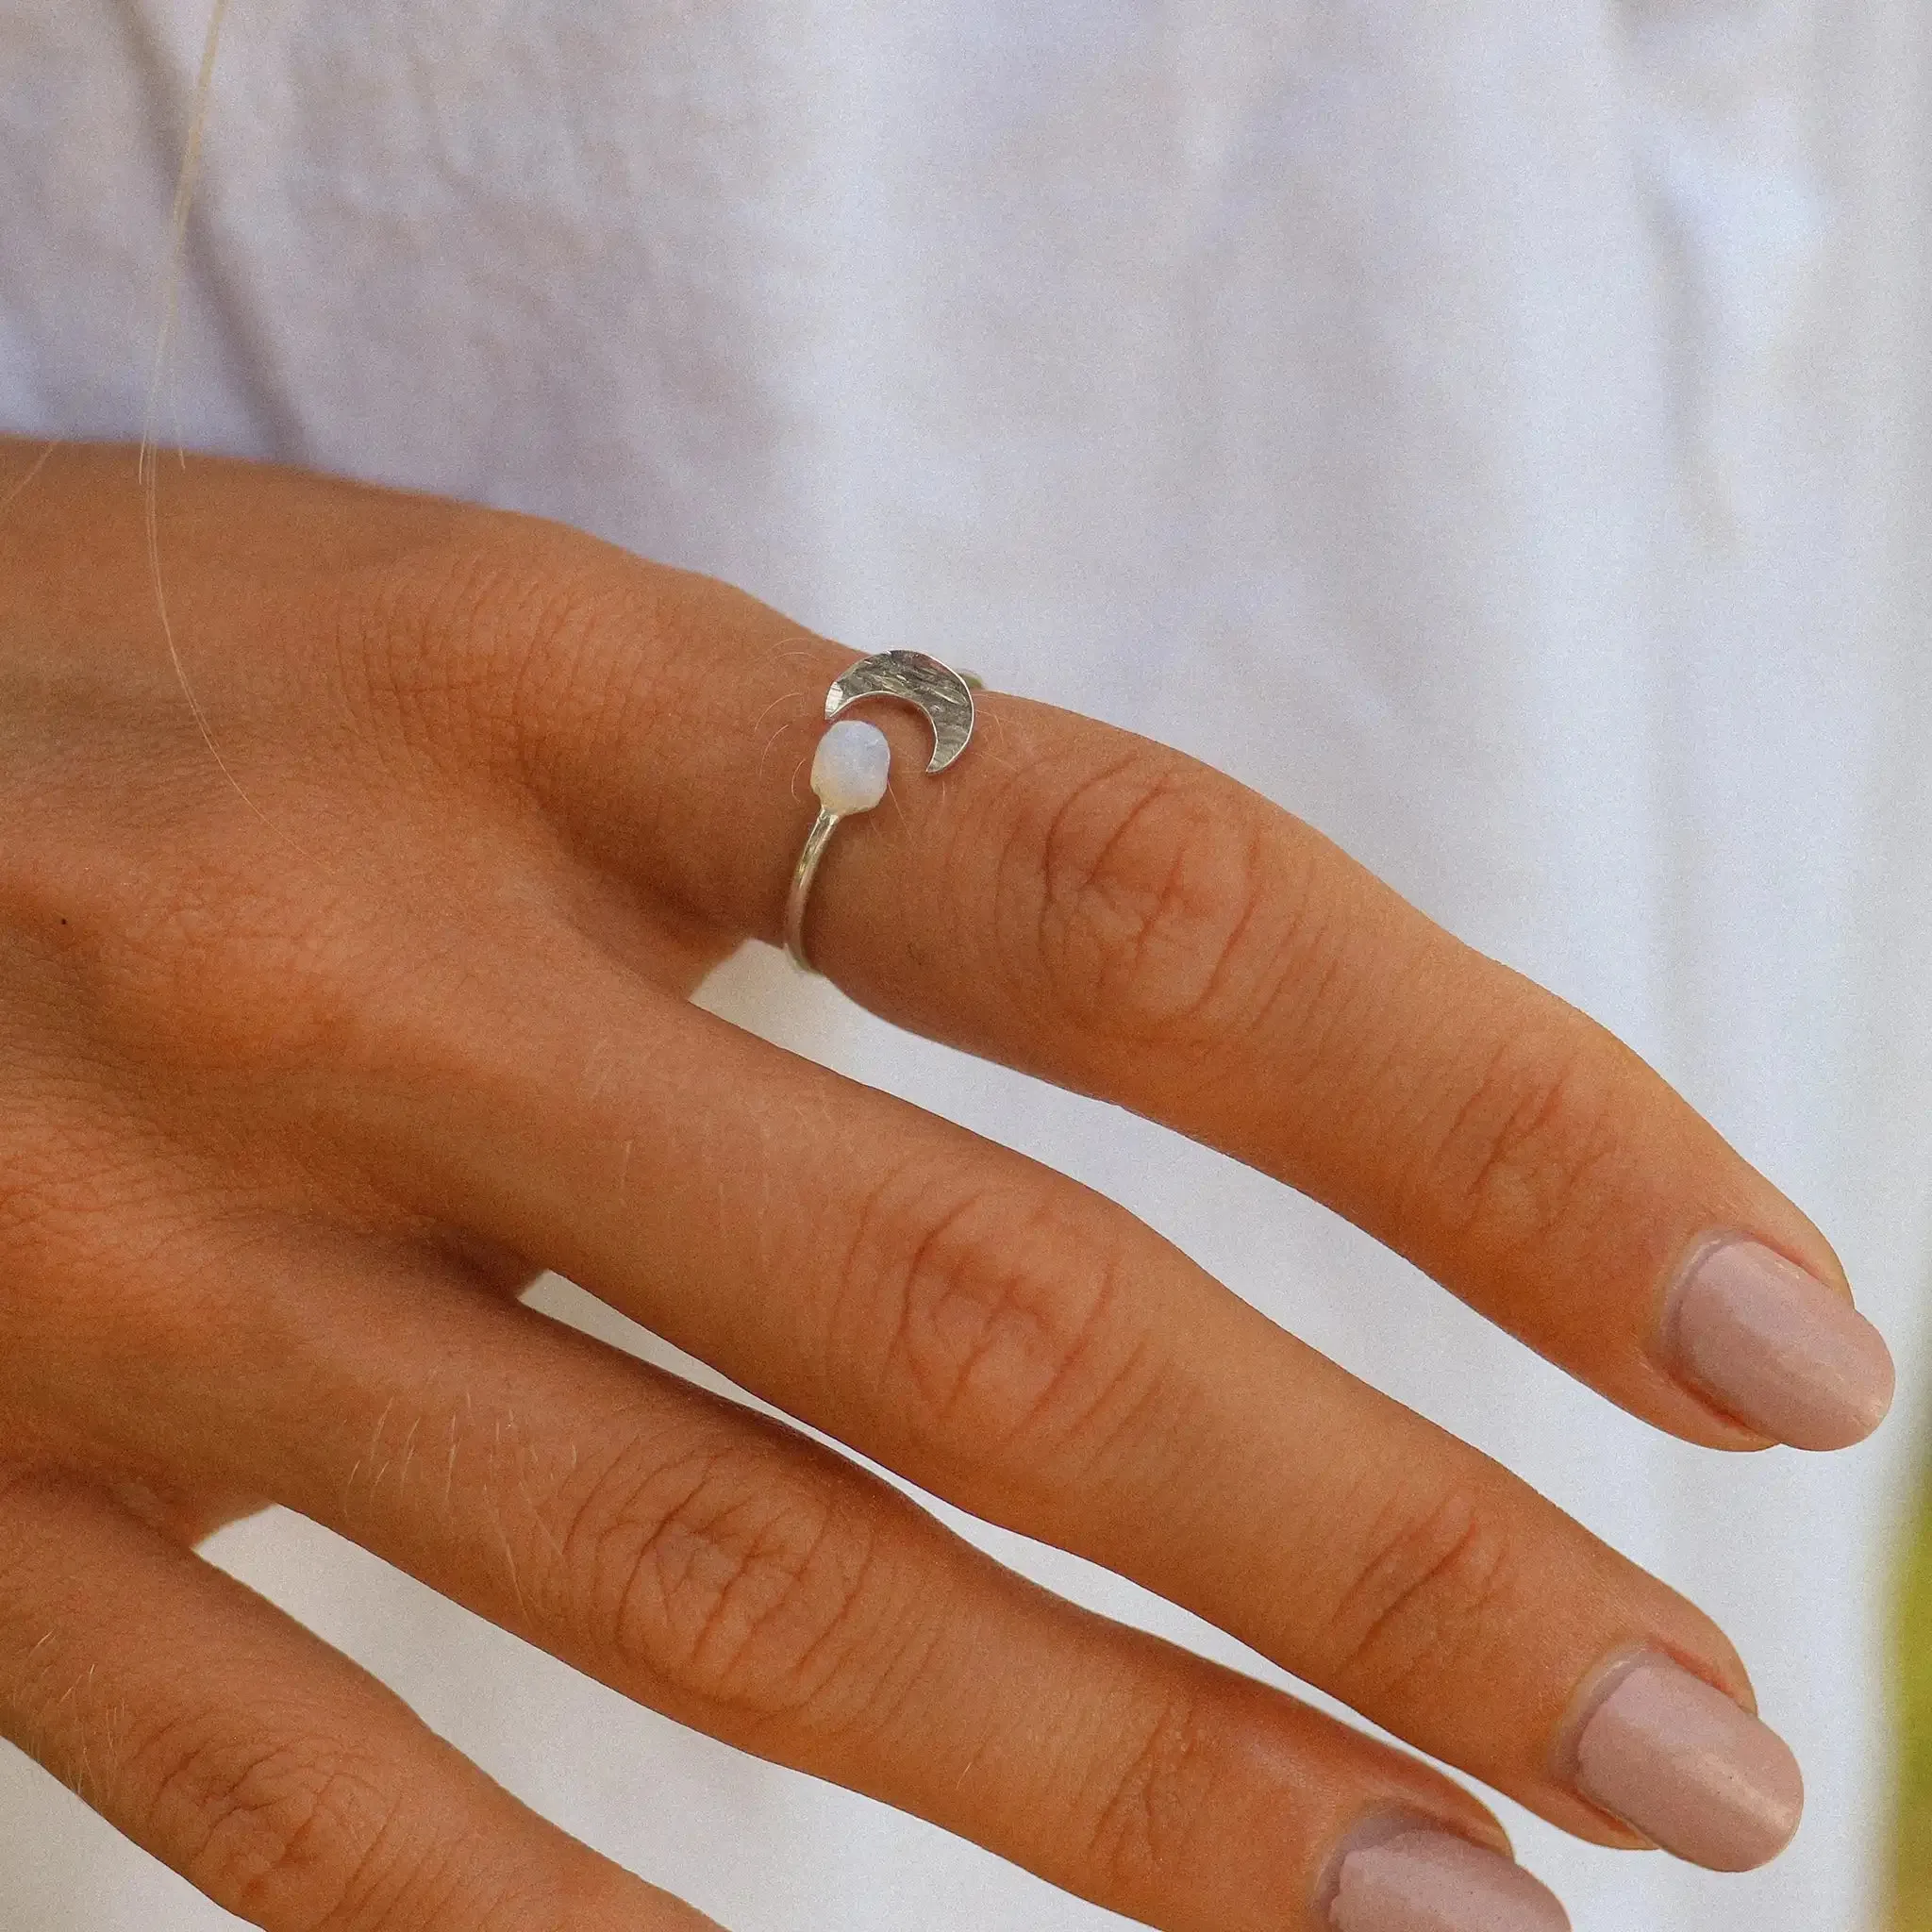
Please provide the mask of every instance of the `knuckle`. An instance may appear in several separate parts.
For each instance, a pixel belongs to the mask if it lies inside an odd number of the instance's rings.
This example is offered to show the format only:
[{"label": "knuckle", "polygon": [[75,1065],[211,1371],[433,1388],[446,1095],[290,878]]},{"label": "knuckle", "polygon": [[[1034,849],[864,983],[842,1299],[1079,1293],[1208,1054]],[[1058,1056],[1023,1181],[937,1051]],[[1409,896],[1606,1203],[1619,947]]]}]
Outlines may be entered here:
[{"label": "knuckle", "polygon": [[560,591],[575,581],[561,545],[532,541],[517,519],[464,520],[434,540],[346,583],[336,619],[338,643],[354,696],[440,726],[457,721],[493,724],[501,721],[532,637],[551,634]]},{"label": "knuckle", "polygon": [[1349,1566],[1353,1581],[1327,1619],[1325,1646],[1330,1678],[1346,1695],[1372,1694],[1384,1701],[1423,1677],[1452,1675],[1507,1639],[1514,1621],[1506,1613],[1514,1594],[1517,1562],[1512,1537],[1493,1508],[1472,1490],[1456,1486],[1420,1506],[1406,1495],[1384,1511],[1371,1530],[1366,1548]]},{"label": "knuckle", "polygon": [[1064,1180],[1034,1192],[1008,1185],[959,1188],[915,1165],[890,1176],[868,1199],[843,1263],[839,1305],[847,1334],[833,1339],[836,1354],[878,1363],[874,1373],[893,1412],[909,1419],[928,1444],[983,1469],[990,1447],[1011,1464],[1043,1472],[1054,1487],[1105,1460],[1156,1395],[1155,1351],[1128,1311],[1132,1272],[1124,1231],[1063,1198]]},{"label": "knuckle", "polygon": [[142,1755],[156,1763],[134,1767],[150,1784],[144,1808],[156,1840],[185,1847],[185,1876],[220,1904],[258,1924],[297,1924],[320,1932],[367,1924],[418,1884],[423,1861],[406,1843],[399,1799],[379,1769],[321,1738],[275,1743],[166,1731],[150,1741]]},{"label": "knuckle", "polygon": [[1073,788],[1043,824],[1024,828],[1012,859],[1036,884],[1038,961],[1052,998],[1083,1024],[1123,1043],[1203,1048],[1240,1031],[1268,1001],[1274,944],[1259,942],[1258,921],[1288,910],[1273,888],[1264,825],[1236,787],[1183,758],[1152,747],[1134,750]]},{"label": "knuckle", "polygon": [[164,1092],[182,1097],[182,1079],[321,1070],[340,1063],[345,1051],[379,1052],[370,995],[390,982],[401,991],[404,966],[375,924],[388,915],[365,868],[353,876],[286,841],[273,851],[222,804],[183,806],[159,823],[144,800],[108,804],[86,825],[62,817],[38,824],[0,860],[0,921],[8,949],[31,947],[39,956],[25,980],[42,1011],[8,1015],[7,1033],[20,1039],[20,1061],[41,1076],[50,1101],[116,1087],[149,1114]]},{"label": "knuckle", "polygon": [[76,1071],[99,1081],[138,1070],[233,1071],[269,1052],[308,1048],[318,1064],[330,1057],[355,1024],[368,937],[364,921],[352,912],[346,882],[308,867],[269,864],[251,839],[202,826],[160,848],[139,827],[112,826],[116,850],[105,850],[96,835],[54,841],[33,857],[58,883],[7,879],[8,913],[40,932],[58,966],[42,980],[48,998],[61,1002],[55,1037],[85,1041],[84,1059],[68,1051],[58,1071],[70,1086]]},{"label": "knuckle", "polygon": [[1594,1203],[1607,1195],[1601,1177],[1619,1154],[1615,1095],[1602,1055],[1588,1039],[1534,1029],[1509,1035],[1458,1095],[1448,1124],[1433,1138],[1405,1208],[1492,1252],[1506,1254],[1540,1245],[1564,1228],[1587,1221]]},{"label": "knuckle", "polygon": [[464,992],[478,976],[472,928],[460,921],[409,921],[400,940],[394,906],[365,872],[354,880],[258,866],[256,854],[203,852],[178,862],[159,893],[129,887],[88,908],[84,1047],[57,1072],[69,1089],[85,1080],[92,1113],[104,1089],[146,1130],[135,1138],[141,1148],[199,1124],[218,1138],[225,1161],[247,1150],[235,1131],[236,1118],[258,1103],[279,1106],[299,1090],[324,1104],[359,1077],[380,1090],[414,1077],[429,1088],[470,1075],[487,1055],[486,1042],[461,1022]]},{"label": "knuckle", "polygon": [[647,647],[679,624],[681,575],[649,566],[580,531],[508,515],[490,515],[370,579],[346,605],[337,623],[347,674],[360,697],[447,777],[512,776],[541,790],[562,743],[623,743],[635,752],[654,704],[659,653]]},{"label": "knuckle", "polygon": [[1220,1811],[1225,1779],[1197,1702],[1183,1693],[1159,1707],[1143,1728],[1129,1757],[1109,1766],[1085,1840],[1087,1861],[1110,1896],[1126,1898],[1170,1894],[1174,1878],[1190,1870],[1197,1824]]},{"label": "knuckle", "polygon": [[125,934],[113,989],[110,1024],[129,1058],[143,1061],[151,1071],[256,1081],[381,1061],[373,995],[380,985],[367,964],[373,956],[343,909],[319,901],[298,909],[258,880],[214,877]]},{"label": "knuckle", "polygon": [[867,1702],[889,1660],[894,1622],[901,1610],[875,1521],[860,1500],[840,1494],[832,1484],[777,1467],[766,1451],[722,1445],[675,1464],[640,1470],[623,1457],[577,1503],[559,1543],[575,1599],[591,1614],[592,1644],[651,1680],[667,1683],[743,1724],[790,1718],[826,1727],[851,1721]]}]

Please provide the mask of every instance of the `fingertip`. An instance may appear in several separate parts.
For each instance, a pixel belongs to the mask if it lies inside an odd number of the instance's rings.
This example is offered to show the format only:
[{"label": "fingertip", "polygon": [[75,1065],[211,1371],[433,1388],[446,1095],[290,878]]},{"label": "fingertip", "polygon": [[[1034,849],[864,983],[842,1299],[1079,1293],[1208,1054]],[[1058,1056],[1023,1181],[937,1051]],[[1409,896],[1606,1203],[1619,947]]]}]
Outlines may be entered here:
[{"label": "fingertip", "polygon": [[1578,1793],[1668,1852],[1708,1869],[1734,1873],[1756,1869],[1781,1854],[1797,1831],[1805,1802],[1802,1773],[1789,1744],[1757,1716],[1714,1686],[1657,1653],[1640,1653],[1597,1681],[1576,1734],[1572,1775]]},{"label": "fingertip", "polygon": [[1666,1299],[1660,1340],[1667,1369],[1683,1384],[1740,1424],[1777,1442],[1806,1450],[1833,1452],[1869,1439],[1884,1420],[1894,1399],[1897,1371],[1884,1337],[1844,1296],[1777,1251],[1740,1234],[1721,1233],[1699,1240]]}]

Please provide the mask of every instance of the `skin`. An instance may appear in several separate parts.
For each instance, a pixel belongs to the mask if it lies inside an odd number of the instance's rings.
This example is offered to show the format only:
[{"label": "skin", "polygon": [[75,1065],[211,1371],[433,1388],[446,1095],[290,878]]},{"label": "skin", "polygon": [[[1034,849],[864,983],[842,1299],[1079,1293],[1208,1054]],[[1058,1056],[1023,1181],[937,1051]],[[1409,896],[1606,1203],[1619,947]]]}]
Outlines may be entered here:
[{"label": "skin", "polygon": [[[0,636],[0,1728],[229,1911],[276,1932],[683,1929],[709,1923],[525,1811],[347,1661],[192,1553],[210,1527],[270,1501],[300,1510],[621,1691],[747,1750],[874,1794],[1166,1932],[1308,1932],[1338,1843],[1391,1808],[1504,1849],[1494,1819],[1448,1777],[1264,1686],[1057,1599],[1002,1569],[846,1457],[541,1317],[516,1296],[553,1267],[783,1409],[978,1515],[1091,1557],[1196,1611],[1423,1751],[1599,1843],[1639,1842],[1567,1789],[1559,1746],[1579,1691],[1618,1653],[1648,1645],[1751,1705],[1742,1664],[1711,1622],[1497,1466],[1278,1330],[1120,1208],[1044,1167],[760,1041],[687,1004],[705,972],[749,938],[777,942],[824,688],[856,657],[720,583],[650,564],[557,525],[287,471],[197,458],[163,471],[157,532],[181,677],[159,619],[131,450],[1,448]],[[983,754],[840,833],[816,884],[807,936],[816,963],[862,1004],[908,1027],[1141,1111],[1326,1202],[1613,1402],[1680,1438],[1725,1450],[1762,1444],[1672,1379],[1654,1349],[1657,1309],[1678,1260],[1713,1226],[1747,1231],[1843,1289],[1820,1233],[1636,1057],[1586,1017],[1436,927],[1307,825],[1181,754],[1049,707],[988,693]],[[913,773],[927,750],[918,718],[868,707]]]}]

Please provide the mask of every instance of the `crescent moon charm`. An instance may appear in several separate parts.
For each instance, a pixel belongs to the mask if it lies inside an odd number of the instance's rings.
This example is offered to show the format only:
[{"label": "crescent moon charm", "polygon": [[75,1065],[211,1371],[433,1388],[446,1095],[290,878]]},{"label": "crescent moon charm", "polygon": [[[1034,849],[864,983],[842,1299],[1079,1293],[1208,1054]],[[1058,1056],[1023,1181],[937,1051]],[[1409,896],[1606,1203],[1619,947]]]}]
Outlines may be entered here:
[{"label": "crescent moon charm", "polygon": [[816,972],[806,954],[804,933],[806,908],[815,874],[835,828],[846,817],[872,811],[887,793],[891,750],[884,733],[866,720],[841,720],[841,713],[864,698],[888,697],[915,706],[932,728],[934,748],[925,771],[937,774],[954,762],[970,743],[975,719],[974,693],[985,687],[974,674],[958,672],[924,653],[897,649],[862,658],[830,686],[824,711],[830,727],[822,737],[812,765],[812,788],[822,806],[794,869],[786,908],[785,945],[794,964],[804,972]]},{"label": "crescent moon charm", "polygon": [[925,771],[938,774],[955,761],[970,742],[974,724],[974,691],[977,682],[924,653],[895,649],[861,659],[832,684],[827,695],[824,716],[831,722],[857,702],[869,697],[891,697],[912,705],[924,713],[934,733],[934,750]]}]

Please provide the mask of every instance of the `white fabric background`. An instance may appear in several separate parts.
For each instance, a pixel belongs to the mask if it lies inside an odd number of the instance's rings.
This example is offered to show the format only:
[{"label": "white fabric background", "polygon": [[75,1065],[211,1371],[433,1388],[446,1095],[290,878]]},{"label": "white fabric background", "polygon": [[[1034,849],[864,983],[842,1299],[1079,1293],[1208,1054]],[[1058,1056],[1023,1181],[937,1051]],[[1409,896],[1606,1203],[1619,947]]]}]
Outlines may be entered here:
[{"label": "white fabric background", "polygon": [[[1732,1879],[1575,1845],[1511,1812],[1523,1854],[1567,1894],[1581,1932],[1866,1932],[1888,1810],[1880,1644],[1885,1572],[1924,1414],[1932,1266],[1932,533],[1925,509],[1928,24],[1923,0],[236,0],[169,392],[183,438],[549,512],[659,557],[717,571],[862,649],[908,643],[1187,746],[1311,819],[1461,934],[1562,991],[1632,1040],[1824,1225],[1907,1370],[1900,1415],[1873,1445],[1838,1458],[1716,1459],[1650,1438],[1307,1203],[1140,1124],[897,1036],[755,958],[734,963],[711,997],[789,1040],[1053,1160],[1123,1199],[1280,1321],[1494,1453],[1721,1616],[1808,1770],[1812,1806],[1798,1845],[1766,1874]],[[738,1931],[1069,1932],[1118,1922],[934,1831],[639,1713],[311,1528],[273,1518],[226,1534],[216,1553],[371,1664],[521,1795]],[[208,0],[0,0],[0,427],[62,436],[139,431],[172,175]],[[225,1920],[12,1757],[0,1761],[0,1924],[45,1932],[200,1932]],[[1265,1670],[1245,1653],[1116,1580],[996,1533],[975,1534],[1056,1587]]]}]

